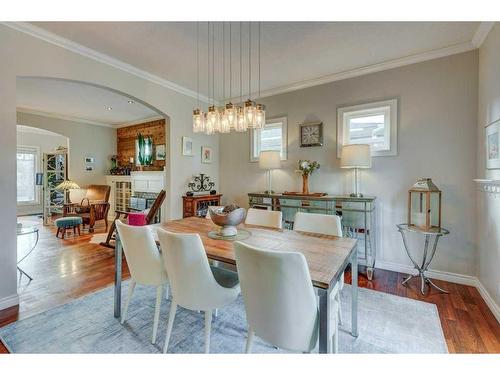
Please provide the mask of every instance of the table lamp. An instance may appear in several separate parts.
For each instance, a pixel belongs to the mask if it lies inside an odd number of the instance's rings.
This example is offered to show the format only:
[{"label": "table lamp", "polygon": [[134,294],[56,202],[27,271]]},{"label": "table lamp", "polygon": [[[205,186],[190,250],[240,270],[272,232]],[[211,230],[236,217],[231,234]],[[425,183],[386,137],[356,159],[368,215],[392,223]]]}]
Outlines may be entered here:
[{"label": "table lamp", "polygon": [[358,169],[363,168],[371,168],[371,154],[370,145],[366,144],[354,144],[350,145],[346,145],[342,147],[341,158],[341,168],[349,168],[354,169],[355,188],[355,192],[350,194],[351,197],[361,197],[363,196],[359,191]]},{"label": "table lamp", "polygon": [[272,170],[281,168],[281,160],[280,151],[261,151],[259,158],[259,168],[268,170],[268,190],[264,193],[269,194],[275,193],[272,190]]},{"label": "table lamp", "polygon": [[60,190],[65,192],[65,196],[66,202],[69,202],[69,190],[76,189],[80,189],[79,185],[73,181],[68,179],[66,179],[55,187],[56,190]]}]

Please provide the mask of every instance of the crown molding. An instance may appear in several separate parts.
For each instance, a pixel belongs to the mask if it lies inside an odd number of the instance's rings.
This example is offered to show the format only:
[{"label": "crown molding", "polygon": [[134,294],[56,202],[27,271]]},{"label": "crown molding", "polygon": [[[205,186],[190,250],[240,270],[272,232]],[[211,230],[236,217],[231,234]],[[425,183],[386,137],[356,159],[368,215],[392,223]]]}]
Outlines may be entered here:
[{"label": "crown molding", "polygon": [[[40,116],[58,119],[62,120],[75,122],[82,123],[90,125],[105,127],[112,128],[116,128],[116,125],[88,120],[76,117],[63,115],[55,113],[47,112],[26,108],[18,107],[16,112],[22,113]],[[23,123],[18,125],[24,125]]]},{"label": "crown molding", "polygon": [[[252,93],[251,98],[267,97],[294,91],[328,83],[382,71],[465,52],[478,48],[484,40],[493,26],[495,22],[481,22],[472,40],[445,47],[370,65],[294,83],[262,91],[260,97]],[[197,93],[184,87],[135,67],[119,60],[79,44],[26,22],[0,22],[1,24],[84,56],[106,64],[190,97],[197,98]],[[209,99],[203,95],[199,95],[202,102],[209,103]],[[226,100],[239,100],[239,97],[233,97]],[[223,100],[213,103],[218,106]]]},{"label": "crown molding", "polygon": [[17,132],[20,133],[37,134],[46,135],[57,136],[61,137],[62,135],[42,128],[32,127],[34,126],[24,125],[18,124],[16,127]]},{"label": "crown molding", "polygon": [[[320,77],[302,81],[267,90],[262,91],[260,96],[252,94],[251,98],[259,98],[272,96],[299,90],[332,82],[360,76],[413,64],[470,51],[477,48],[469,41],[442,48],[432,50],[396,59],[391,60],[376,64],[369,65],[353,69]],[[232,100],[239,100],[239,97],[233,97]]]},{"label": "crown molding", "polygon": [[[72,41],[27,22],[0,22],[0,24],[45,41],[73,52],[100,62],[121,70],[179,93],[197,100],[198,96],[196,92],[143,70],[117,59]],[[205,95],[200,95],[199,100],[208,104],[209,100]]]},{"label": "crown molding", "polygon": [[476,31],[472,39],[472,44],[476,47],[474,48],[478,48],[480,47],[495,24],[495,22],[481,22]]},{"label": "crown molding", "polygon": [[152,117],[139,120],[129,122],[121,124],[116,126],[116,128],[120,128],[137,125],[149,122],[156,121],[164,119],[164,117],[162,116],[156,116]]}]

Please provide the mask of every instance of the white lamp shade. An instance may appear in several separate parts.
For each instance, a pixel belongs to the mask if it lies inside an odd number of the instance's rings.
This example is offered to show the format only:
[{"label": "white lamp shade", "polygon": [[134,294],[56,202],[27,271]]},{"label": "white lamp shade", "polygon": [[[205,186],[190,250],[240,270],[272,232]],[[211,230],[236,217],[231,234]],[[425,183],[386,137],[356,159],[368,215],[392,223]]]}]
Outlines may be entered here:
[{"label": "white lamp shade", "polygon": [[351,145],[346,145],[342,147],[341,158],[341,168],[371,168],[371,154],[370,145],[366,144],[353,144]]},{"label": "white lamp shade", "polygon": [[274,169],[280,169],[281,167],[281,160],[280,151],[262,151],[261,153],[260,151],[259,162],[259,167],[263,169],[269,170]]}]

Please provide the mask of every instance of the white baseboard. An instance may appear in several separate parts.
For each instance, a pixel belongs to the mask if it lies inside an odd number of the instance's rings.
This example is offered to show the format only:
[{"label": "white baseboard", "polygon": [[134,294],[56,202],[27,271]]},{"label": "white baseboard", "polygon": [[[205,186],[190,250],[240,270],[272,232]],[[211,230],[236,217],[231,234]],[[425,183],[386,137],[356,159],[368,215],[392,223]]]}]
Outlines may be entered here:
[{"label": "white baseboard", "polygon": [[498,305],[488,292],[484,286],[480,281],[481,280],[477,279],[477,284],[476,286],[480,294],[487,305],[490,309],[497,320],[500,324],[500,308]]},{"label": "white baseboard", "polygon": [[[464,285],[473,286],[477,288],[481,296],[499,323],[500,323],[500,308],[477,277],[468,275],[453,273],[445,271],[430,270],[426,273],[431,278]],[[415,274],[415,270],[413,267],[385,261],[376,261],[376,268],[408,274]]]},{"label": "white baseboard", "polygon": [[1,299],[0,300],[0,310],[2,310],[19,304],[19,297],[16,293],[15,295],[8,296]]},{"label": "white baseboard", "polygon": [[[441,271],[429,269],[426,274],[431,278],[459,284],[473,286],[477,286],[478,279],[474,276],[467,275],[449,272],[445,271]],[[381,261],[377,260],[376,264],[376,268],[378,268],[397,272],[411,274],[415,274],[416,272],[414,266],[403,265],[396,263]]]}]

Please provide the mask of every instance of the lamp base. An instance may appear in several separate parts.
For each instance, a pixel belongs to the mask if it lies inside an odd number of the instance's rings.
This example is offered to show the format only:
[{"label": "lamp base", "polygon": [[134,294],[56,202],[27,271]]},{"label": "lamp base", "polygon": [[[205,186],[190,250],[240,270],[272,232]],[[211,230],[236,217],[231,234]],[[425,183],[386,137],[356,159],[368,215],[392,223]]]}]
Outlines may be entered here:
[{"label": "lamp base", "polygon": [[359,198],[363,197],[363,194],[359,193],[352,193],[351,192],[350,197],[355,197]]}]

